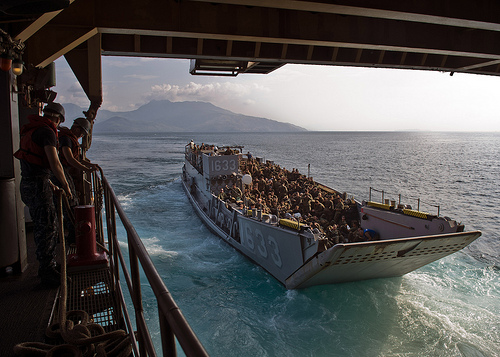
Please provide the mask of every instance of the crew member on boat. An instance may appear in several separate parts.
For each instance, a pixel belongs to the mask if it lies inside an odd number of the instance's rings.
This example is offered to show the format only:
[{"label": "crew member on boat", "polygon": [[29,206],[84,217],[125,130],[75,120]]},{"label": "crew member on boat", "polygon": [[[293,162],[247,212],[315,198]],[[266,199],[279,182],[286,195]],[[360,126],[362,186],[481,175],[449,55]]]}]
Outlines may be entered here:
[{"label": "crew member on boat", "polygon": [[225,201],[227,199],[227,195],[222,187],[221,189],[220,187],[220,193],[219,191],[218,197],[220,200]]},{"label": "crew member on boat", "polygon": [[262,164],[247,161],[244,167],[246,173],[252,174],[253,181],[250,188],[245,193],[248,202],[262,202],[263,211],[282,216],[299,212],[303,215],[303,222],[307,224],[318,223],[317,229],[326,235],[329,230],[335,242],[337,235],[342,237],[338,241],[346,242],[352,239],[359,239],[359,233],[356,228],[352,233],[348,221],[353,228],[360,225],[352,222],[357,220],[357,214],[350,214],[356,210],[355,201],[346,200],[340,195],[323,191],[312,181],[299,173],[297,169],[290,171],[269,162]]},{"label": "crew member on boat", "polygon": [[[341,195],[336,193],[323,190],[312,180],[301,174],[295,168],[289,171],[270,161],[263,163],[256,160],[250,160],[247,153],[247,158],[242,161],[242,173],[252,175],[252,183],[246,188],[244,193],[234,184],[227,185],[221,192],[217,192],[218,197],[229,203],[235,203],[244,201],[247,207],[261,209],[263,213],[270,213],[280,217],[291,216],[296,213],[302,215],[301,222],[309,225],[329,238],[332,243],[366,240],[359,228],[359,219],[357,215],[356,203],[348,199],[346,194]],[[201,144],[200,149],[207,153],[208,149],[212,155],[214,149],[213,145]],[[234,154],[230,147],[226,147],[220,155]]]}]

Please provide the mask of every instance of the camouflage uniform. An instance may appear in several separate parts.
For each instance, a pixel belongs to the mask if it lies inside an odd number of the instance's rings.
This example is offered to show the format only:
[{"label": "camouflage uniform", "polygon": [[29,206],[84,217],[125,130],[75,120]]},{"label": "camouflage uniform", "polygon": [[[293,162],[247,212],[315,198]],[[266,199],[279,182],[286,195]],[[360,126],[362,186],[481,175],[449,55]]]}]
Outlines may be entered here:
[{"label": "camouflage uniform", "polygon": [[[74,208],[79,205],[78,197],[75,186],[73,178],[69,172],[69,168],[63,165],[63,169],[65,176],[66,180],[69,186],[72,196],[68,201],[71,211],[74,212]],[[71,213],[67,211],[66,205],[63,204],[63,224],[68,233],[66,241],[71,244],[76,242],[75,234],[75,229],[74,225],[69,217]],[[62,187],[62,185],[56,177],[52,174],[51,180],[56,186]],[[58,203],[56,198],[54,195],[54,204],[57,205]]]},{"label": "camouflage uniform", "polygon": [[57,147],[57,133],[56,124],[48,118],[35,115],[28,116],[29,122],[21,130],[21,136],[20,149],[13,155],[20,160],[21,172],[20,192],[23,202],[28,206],[34,227],[34,238],[36,245],[36,254],[39,265],[38,273],[44,285],[57,286],[60,279],[60,275],[56,267],[56,246],[58,239],[58,225],[57,214],[53,200],[53,194],[50,179],[51,171],[49,162],[44,149],[47,146]]},{"label": "camouflage uniform", "polygon": [[233,186],[230,191],[230,195],[232,199],[236,201],[237,200],[241,199],[242,195],[242,193],[240,189],[238,187],[234,186]]},{"label": "camouflage uniform", "polygon": [[56,257],[56,247],[58,235],[58,224],[57,215],[53,200],[53,194],[51,186],[49,182],[49,175],[46,176],[22,177],[20,185],[21,198],[25,204],[29,207],[29,211],[34,227],[34,238],[36,245],[36,253],[39,264],[39,275],[43,275],[48,270],[56,266],[55,255]]}]

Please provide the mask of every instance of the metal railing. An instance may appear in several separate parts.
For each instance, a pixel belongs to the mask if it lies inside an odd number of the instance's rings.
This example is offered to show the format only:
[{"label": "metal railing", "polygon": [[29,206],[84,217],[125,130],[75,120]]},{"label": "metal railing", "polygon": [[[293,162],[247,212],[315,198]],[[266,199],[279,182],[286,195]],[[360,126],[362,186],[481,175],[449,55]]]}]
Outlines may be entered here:
[{"label": "metal railing", "polygon": [[[103,200],[105,208],[106,228],[108,240],[108,247],[110,258],[110,268],[113,281],[120,304],[119,308],[133,341],[134,356],[157,356],[144,315],[142,300],[140,268],[142,269],[155,296],[158,304],[159,323],[162,347],[162,353],[164,357],[172,357],[177,356],[176,345],[176,338],[186,356],[200,357],[208,355],[201,343],[189,325],[167,288],[156,269],[140,238],[122,208],[111,186],[101,171]],[[127,267],[127,263],[121,251],[117,234],[116,213],[127,233],[130,273]],[[120,283],[120,271],[123,275],[123,279],[126,283],[131,297],[135,315],[136,328],[134,328],[129,315]],[[94,174],[93,180],[94,192],[94,203],[99,203],[98,191],[102,190],[99,178]],[[99,213],[98,217],[100,221],[103,216]],[[132,331],[137,331],[136,335]]]},{"label": "metal railing", "polygon": [[386,198],[386,195],[389,195],[393,197],[397,195],[398,199],[397,205],[402,204],[402,198],[404,198],[416,201],[417,205],[417,211],[420,211],[420,207],[421,203],[423,203],[430,207],[437,209],[437,215],[439,218],[440,212],[440,205],[438,205],[431,203],[423,201],[419,198],[417,197],[407,196],[403,196],[400,194],[396,194],[381,190],[370,187],[369,194],[369,201],[372,201],[372,192],[376,192],[381,193],[381,200],[380,202],[384,203],[390,200]]}]

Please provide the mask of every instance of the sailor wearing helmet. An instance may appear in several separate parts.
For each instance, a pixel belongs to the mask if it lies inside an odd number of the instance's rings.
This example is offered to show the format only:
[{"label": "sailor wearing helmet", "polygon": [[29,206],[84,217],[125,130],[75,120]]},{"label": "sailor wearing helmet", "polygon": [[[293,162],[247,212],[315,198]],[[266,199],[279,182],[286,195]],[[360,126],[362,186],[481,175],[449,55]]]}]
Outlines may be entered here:
[{"label": "sailor wearing helmet", "polygon": [[88,161],[81,160],[80,155],[80,146],[78,139],[89,134],[91,127],[90,122],[84,118],[78,118],[74,120],[71,130],[65,127],[60,127],[59,134],[59,156],[62,164],[65,169],[73,167],[81,171],[85,171],[90,172],[95,171],[99,166]]},{"label": "sailor wearing helmet", "polygon": [[[80,176],[81,171],[93,172],[98,166],[87,161],[81,160],[80,147],[78,140],[85,135],[89,134],[91,127],[90,122],[85,118],[76,118],[71,128],[63,127],[59,127],[59,157],[64,170],[66,179],[70,187],[73,197],[69,202],[72,209],[79,204],[78,198],[74,183],[76,180],[81,181]],[[65,207],[64,214],[65,219],[64,224],[69,233],[67,238],[69,243],[75,242],[75,230],[73,225],[69,219]],[[56,176],[51,179],[55,184],[60,185]]]},{"label": "sailor wearing helmet", "polygon": [[22,127],[21,132],[20,149],[13,155],[21,161],[21,175],[20,190],[22,200],[28,207],[34,225],[33,232],[36,245],[36,253],[39,264],[38,273],[43,284],[49,286],[58,286],[60,281],[60,275],[57,270],[55,261],[58,230],[57,216],[53,198],[53,186],[50,180],[51,173],[58,179],[68,198],[73,197],[57,153],[57,126],[64,121],[65,112],[63,106],[58,103],[48,103],[43,110],[43,116],[35,115],[28,116],[29,123]]}]

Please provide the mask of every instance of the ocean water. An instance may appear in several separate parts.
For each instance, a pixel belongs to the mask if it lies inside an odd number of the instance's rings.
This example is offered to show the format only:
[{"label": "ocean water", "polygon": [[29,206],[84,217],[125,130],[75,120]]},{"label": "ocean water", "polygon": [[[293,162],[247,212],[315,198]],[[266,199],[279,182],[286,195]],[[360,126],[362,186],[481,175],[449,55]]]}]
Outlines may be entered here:
[{"label": "ocean water", "polygon": [[[243,134],[171,133],[95,135],[88,156],[102,167],[171,293],[209,354],[213,356],[448,356],[500,356],[500,241],[498,208],[500,204],[500,133],[372,132],[309,132],[289,134]],[[197,143],[224,145],[241,144],[255,156],[274,161],[287,169],[297,168],[306,175],[309,169],[315,180],[353,195],[359,200],[368,199],[369,187],[386,190],[385,198],[397,198],[400,193],[404,202],[416,206],[415,196],[422,199],[421,210],[431,211],[435,209],[426,203],[440,204],[440,213],[465,224],[466,230],[482,230],[483,236],[463,250],[402,277],[314,287],[289,291],[263,270],[253,264],[208,230],[194,212],[183,192],[180,179],[184,156],[184,146],[192,139]],[[144,308],[153,337],[160,351],[157,308],[152,293],[144,280],[143,285]],[[125,243],[126,237],[122,231],[118,238]]]}]

